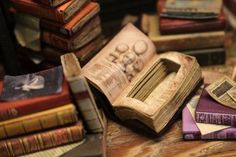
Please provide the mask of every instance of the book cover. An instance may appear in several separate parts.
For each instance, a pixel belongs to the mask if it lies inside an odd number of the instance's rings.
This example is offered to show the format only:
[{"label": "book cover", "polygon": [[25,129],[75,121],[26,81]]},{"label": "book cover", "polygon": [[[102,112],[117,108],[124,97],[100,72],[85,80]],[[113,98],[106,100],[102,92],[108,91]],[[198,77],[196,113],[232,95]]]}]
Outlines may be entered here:
[{"label": "book cover", "polygon": [[220,124],[232,126],[236,126],[236,110],[232,108],[222,105],[216,101],[208,94],[206,90],[203,90],[202,95],[201,93],[201,98],[196,109],[196,121],[200,123],[201,123]]},{"label": "book cover", "polygon": [[75,16],[66,23],[65,24],[57,23],[53,21],[44,19],[41,19],[40,24],[41,28],[44,29],[59,33],[63,34],[64,35],[71,36],[77,32],[81,28],[92,18],[97,15],[100,10],[100,8],[99,4],[94,2],[91,2],[89,3],[80,10],[82,11],[77,12]]},{"label": "book cover", "polygon": [[74,51],[82,47],[95,38],[101,33],[100,18],[97,16],[88,21],[76,34],[75,34],[71,37],[67,37],[63,35],[52,32],[51,32],[44,30],[42,32],[42,41],[50,45],[63,50],[68,51]]},{"label": "book cover", "polygon": [[89,80],[91,84],[103,93],[109,101],[116,115],[123,120],[137,120],[154,130],[157,133],[161,133],[170,121],[175,115],[187,97],[193,90],[201,80],[201,70],[195,58],[176,52],[170,52],[157,55],[156,52],[155,46],[150,39],[139,30],[131,24],[127,24],[95,57],[82,68],[82,74]]},{"label": "book cover", "polygon": [[74,123],[78,121],[77,114],[77,112],[74,105],[72,104],[64,104],[66,105],[62,106],[48,110],[31,114],[16,118],[0,122],[0,139],[2,139],[16,136],[43,130],[54,128],[61,126],[63,126]]},{"label": "book cover", "polygon": [[77,12],[89,1],[85,0],[71,0],[62,5],[55,8],[52,8],[36,2],[32,0],[10,0],[17,11],[30,14],[37,17],[42,18],[48,19],[54,21],[60,22],[61,23],[65,23]]},{"label": "book cover", "polygon": [[172,50],[179,51],[187,50],[200,49],[214,48],[219,47],[223,47],[225,41],[226,35],[224,31],[201,32],[195,33],[180,34],[166,35],[161,35],[159,29],[159,17],[156,15],[149,15],[148,18],[148,35],[151,40],[152,40],[156,47],[157,52],[163,52]]},{"label": "book cover", "polygon": [[36,1],[48,6],[53,7],[55,7],[67,2],[67,1],[71,1],[69,0],[36,0]]},{"label": "book cover", "polygon": [[191,99],[187,104],[182,113],[182,124],[183,124],[182,128],[183,134],[183,138],[186,140],[200,140],[198,139],[207,140],[231,140],[236,139],[235,133],[236,129],[236,128],[230,127],[230,126],[211,124],[197,123],[195,120],[195,113],[197,105],[199,101],[202,89],[200,89],[198,93],[193,97]]},{"label": "book cover", "polygon": [[224,6],[226,6],[229,11],[231,11],[235,16],[236,14],[236,7],[235,9],[236,5],[236,0],[223,0]]},{"label": "book cover", "polygon": [[[216,19],[198,20],[194,20],[176,19],[166,18],[164,17],[160,17],[160,30],[161,34],[180,34],[198,32],[204,32],[211,31],[224,30],[226,25],[224,13],[222,8],[220,15]],[[157,5],[158,9],[158,13],[159,15],[162,13],[164,5],[165,0],[160,0]]]},{"label": "book cover", "polygon": [[0,156],[3,157],[12,157],[16,156],[23,155],[50,148],[70,143],[83,140],[84,138],[85,133],[84,132],[84,128],[81,122],[79,121],[74,125],[56,129],[48,131],[41,132],[15,138],[3,140],[0,143]]}]

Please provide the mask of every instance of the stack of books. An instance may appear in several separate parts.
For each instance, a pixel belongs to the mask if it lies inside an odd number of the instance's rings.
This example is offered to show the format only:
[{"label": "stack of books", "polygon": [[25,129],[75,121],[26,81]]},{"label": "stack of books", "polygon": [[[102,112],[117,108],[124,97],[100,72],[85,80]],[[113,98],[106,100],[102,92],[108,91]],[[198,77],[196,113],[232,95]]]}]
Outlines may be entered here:
[{"label": "stack of books", "polygon": [[84,138],[84,128],[82,122],[77,115],[77,111],[70,98],[68,85],[63,76],[63,72],[61,67],[56,67],[51,69],[35,73],[16,76],[10,76],[6,75],[0,83],[1,94],[0,99],[1,106],[0,113],[0,156],[9,157],[22,155],[66,144],[77,141],[82,141]]},{"label": "stack of books", "polygon": [[222,77],[211,84],[203,86],[198,92],[187,104],[185,108],[182,113],[183,121],[183,138],[186,140],[200,140],[198,139],[207,140],[231,140],[236,139],[236,113],[234,93],[236,84],[229,78],[225,76]]},{"label": "stack of books", "polygon": [[42,42],[41,49],[37,54],[42,56],[51,63],[60,64],[60,55],[70,52],[74,52],[74,54],[80,59],[82,66],[86,63],[96,54],[103,45],[102,30],[100,24],[100,19],[98,15],[100,8],[98,3],[87,0],[11,0],[14,8],[16,9],[17,13],[24,13],[29,14],[40,19],[39,26],[40,24],[40,41]]},{"label": "stack of books", "polygon": [[[157,8],[158,12],[157,15],[150,15],[148,24],[149,27],[148,34],[151,39],[155,44],[158,52],[163,52],[172,50],[176,50],[196,57],[200,65],[204,66],[209,65],[224,64],[226,56],[224,45],[225,39],[226,38],[225,31],[225,18],[224,13],[222,7],[222,1],[220,0],[215,1],[211,0],[194,2],[192,1],[177,0],[173,2],[170,0],[159,0],[157,3]],[[187,8],[192,8],[193,12],[191,12],[191,9],[185,9]]]}]

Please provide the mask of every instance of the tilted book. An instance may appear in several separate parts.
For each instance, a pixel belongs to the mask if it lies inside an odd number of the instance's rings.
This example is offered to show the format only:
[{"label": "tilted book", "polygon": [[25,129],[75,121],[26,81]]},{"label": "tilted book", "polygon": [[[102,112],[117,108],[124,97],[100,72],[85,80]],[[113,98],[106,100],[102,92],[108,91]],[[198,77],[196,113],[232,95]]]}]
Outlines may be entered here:
[{"label": "tilted book", "polygon": [[79,11],[88,1],[89,0],[71,0],[64,4],[55,8],[53,8],[43,5],[32,0],[11,0],[12,3],[15,8],[18,11],[25,13],[27,13],[40,18],[43,18],[55,21],[62,23],[66,23],[69,19],[73,17],[75,13]]},{"label": "tilted book", "polygon": [[104,128],[104,124],[93,95],[85,77],[81,75],[81,68],[77,58],[76,57],[73,53],[68,53],[61,56],[61,61],[63,68],[64,74],[66,78],[69,83],[71,90],[75,99],[76,103],[85,122],[85,123],[90,131],[94,133],[103,132]]},{"label": "tilted book", "polygon": [[69,0],[36,0],[36,2],[39,2],[43,4],[51,7],[55,7],[64,3],[68,1],[71,1]]},{"label": "tilted book", "polygon": [[84,128],[81,122],[81,120],[74,125],[56,129],[28,135],[10,139],[2,140],[0,143],[0,156],[3,157],[12,157],[27,154],[46,149],[66,144],[71,143],[76,141],[80,141],[84,139]]},{"label": "tilted book", "polygon": [[44,30],[42,32],[42,41],[50,45],[63,50],[68,51],[74,51],[82,47],[95,38],[100,34],[101,34],[100,18],[97,16],[88,21],[79,31],[72,36],[70,37],[68,37],[64,35],[48,31]]},{"label": "tilted book", "polygon": [[195,58],[176,52],[168,52],[157,56],[155,47],[151,40],[135,27],[131,24],[128,24],[88,63],[83,67],[82,72],[85,77],[98,89],[105,94],[112,106],[117,116],[124,120],[137,120],[159,133],[163,130],[181,107],[185,99],[201,80],[201,70]]},{"label": "tilted book", "polygon": [[216,101],[210,96],[206,90],[203,90],[200,100],[196,109],[196,121],[200,123],[201,123],[220,124],[234,126],[236,126],[236,110],[232,108],[225,106]]},{"label": "tilted book", "polygon": [[[198,20],[194,20],[188,19],[190,20],[182,19],[174,19],[162,17],[160,17],[160,30],[161,34],[178,34],[185,33],[202,32],[213,31],[224,30],[226,25],[226,22],[223,10],[223,8],[220,14],[217,18],[212,19]],[[160,0],[159,2],[158,0],[158,9],[159,15],[161,14],[164,6],[164,0]]]},{"label": "tilted book", "polygon": [[77,32],[81,28],[92,18],[97,15],[100,10],[99,4],[94,2],[91,2],[89,3],[80,10],[82,11],[77,12],[75,16],[66,23],[64,24],[59,23],[54,21],[43,19],[41,19],[40,24],[41,28],[44,29],[59,33],[63,34],[64,35],[71,36]]},{"label": "tilted book", "polygon": [[151,15],[149,16],[148,17],[148,35],[155,45],[157,50],[157,52],[163,52],[172,50],[179,51],[185,50],[202,49],[208,48],[223,47],[224,45],[225,40],[226,36],[225,31],[218,31],[204,32],[181,34],[165,35],[161,35],[159,29],[159,17],[156,15]]}]

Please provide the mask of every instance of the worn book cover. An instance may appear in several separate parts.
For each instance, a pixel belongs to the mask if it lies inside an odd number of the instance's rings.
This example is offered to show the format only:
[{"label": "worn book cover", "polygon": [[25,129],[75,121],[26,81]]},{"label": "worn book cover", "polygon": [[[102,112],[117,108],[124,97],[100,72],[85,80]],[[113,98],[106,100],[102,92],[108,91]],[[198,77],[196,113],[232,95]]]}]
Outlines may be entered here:
[{"label": "worn book cover", "polygon": [[223,47],[224,45],[225,40],[226,36],[225,31],[221,31],[203,32],[194,33],[180,34],[166,35],[162,35],[160,34],[159,25],[159,17],[156,15],[148,15],[147,19],[146,17],[147,22],[148,34],[149,38],[152,40],[156,47],[157,52],[163,52],[172,50],[181,51],[185,50],[204,49],[220,47]]},{"label": "worn book cover", "polygon": [[91,2],[89,3],[80,10],[82,11],[77,12],[75,16],[66,23],[64,24],[59,23],[54,21],[43,19],[40,20],[40,25],[42,29],[44,29],[59,33],[60,33],[64,35],[71,36],[77,32],[91,19],[95,16],[97,15],[100,10],[100,7],[98,3],[94,2]]},{"label": "worn book cover", "polygon": [[[195,20],[177,19],[173,19],[162,17],[160,17],[160,23],[159,21],[161,35],[162,34],[180,34],[198,32],[204,32],[211,31],[224,30],[226,25],[226,23],[224,13],[222,8],[220,15],[215,19],[201,20]],[[165,0],[159,0],[157,4],[158,10],[158,14],[161,15],[164,5]]]},{"label": "worn book cover", "polygon": [[90,81],[90,83],[103,92],[110,102],[116,115],[123,120],[137,120],[156,131],[156,133],[160,133],[167,125],[181,106],[185,99],[201,80],[201,70],[195,58],[176,52],[168,52],[157,56],[155,47],[151,40],[139,30],[131,24],[127,24],[89,63],[88,63],[83,67],[82,72],[85,77]]},{"label": "worn book cover", "polygon": [[47,6],[36,2],[33,0],[10,0],[17,11],[30,14],[37,17],[42,18],[48,19],[54,21],[56,21],[62,23],[66,23],[69,19],[73,17],[76,12],[80,11],[83,6],[89,1],[87,0],[71,0],[64,4],[60,6],[53,8]]},{"label": "worn book cover", "polygon": [[55,7],[67,2],[67,1],[71,1],[69,0],[36,0],[36,2],[39,2],[43,4],[51,7]]},{"label": "worn book cover", "polygon": [[50,45],[62,50],[69,51],[74,51],[82,47],[95,38],[101,33],[100,19],[99,16],[95,16],[95,17],[89,20],[77,33],[70,37],[68,37],[64,35],[48,31],[44,30],[42,32],[42,41]]}]

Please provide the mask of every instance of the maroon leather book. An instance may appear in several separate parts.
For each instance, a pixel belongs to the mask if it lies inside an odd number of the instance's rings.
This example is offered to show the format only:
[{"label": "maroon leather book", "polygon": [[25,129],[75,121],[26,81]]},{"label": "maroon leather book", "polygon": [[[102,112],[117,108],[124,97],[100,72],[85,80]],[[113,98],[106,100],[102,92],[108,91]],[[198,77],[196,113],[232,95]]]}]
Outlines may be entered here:
[{"label": "maroon leather book", "polygon": [[236,110],[222,105],[217,102],[209,95],[205,89],[204,89],[201,95],[200,100],[197,106],[196,113],[196,121],[200,123],[221,124],[224,125],[236,126]]},{"label": "maroon leather book", "polygon": [[40,18],[43,18],[55,21],[62,23],[66,23],[69,19],[73,17],[76,12],[80,11],[83,6],[88,3],[88,0],[71,0],[64,4],[60,6],[54,8],[38,3],[33,0],[11,0],[12,3],[15,9],[20,12],[27,13]]},{"label": "maroon leather book", "polygon": [[[217,19],[198,20],[190,20],[178,19],[174,19],[162,17],[161,16],[159,21],[160,21],[159,25],[161,35],[162,34],[180,34],[198,32],[202,32],[211,31],[224,30],[226,24],[223,9]],[[159,2],[157,4],[158,9],[158,13],[159,15],[161,14],[165,4],[165,0],[159,0]]]},{"label": "maroon leather book", "polygon": [[225,6],[235,15],[236,15],[236,0],[225,0],[223,1]]}]

